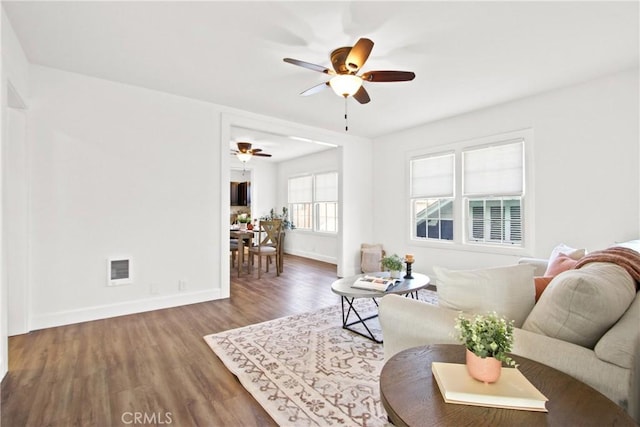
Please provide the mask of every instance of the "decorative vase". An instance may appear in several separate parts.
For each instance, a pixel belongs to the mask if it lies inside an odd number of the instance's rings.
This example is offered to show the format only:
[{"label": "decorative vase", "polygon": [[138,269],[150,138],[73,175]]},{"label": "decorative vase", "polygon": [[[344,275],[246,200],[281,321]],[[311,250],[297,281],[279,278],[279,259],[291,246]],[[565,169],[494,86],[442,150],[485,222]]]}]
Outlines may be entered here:
[{"label": "decorative vase", "polygon": [[466,364],[467,370],[471,377],[479,381],[486,383],[494,383],[499,379],[502,367],[502,362],[492,357],[481,358],[466,348]]},{"label": "decorative vase", "polygon": [[390,277],[394,279],[400,279],[402,276],[402,272],[398,270],[391,270],[390,273]]},{"label": "decorative vase", "polygon": [[247,228],[247,223],[240,223],[240,230],[246,230]]}]

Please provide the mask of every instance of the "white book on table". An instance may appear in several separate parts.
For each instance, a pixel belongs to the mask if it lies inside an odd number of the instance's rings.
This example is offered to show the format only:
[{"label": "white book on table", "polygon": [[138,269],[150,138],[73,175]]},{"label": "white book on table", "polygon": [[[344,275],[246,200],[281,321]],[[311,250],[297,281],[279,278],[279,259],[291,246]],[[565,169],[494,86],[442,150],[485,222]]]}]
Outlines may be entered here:
[{"label": "white book on table", "polygon": [[497,382],[488,384],[476,380],[468,374],[466,365],[440,362],[432,362],[432,371],[445,401],[450,403],[524,410],[548,412],[546,408],[547,398],[516,368],[503,368],[500,377]]}]

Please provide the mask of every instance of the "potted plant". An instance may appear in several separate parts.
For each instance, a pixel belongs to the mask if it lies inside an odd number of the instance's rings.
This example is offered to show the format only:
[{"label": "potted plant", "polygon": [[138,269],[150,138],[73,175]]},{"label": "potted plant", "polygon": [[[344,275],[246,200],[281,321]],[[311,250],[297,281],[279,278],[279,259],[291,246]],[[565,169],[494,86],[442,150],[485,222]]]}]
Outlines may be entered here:
[{"label": "potted plant", "polygon": [[247,224],[251,222],[251,219],[249,215],[245,213],[243,214],[239,214],[237,220],[240,225],[240,229],[247,229]]},{"label": "potted plant", "polygon": [[270,220],[277,219],[281,219],[282,223],[283,229],[287,230],[296,228],[295,226],[289,218],[288,208],[283,206],[282,210],[282,214],[277,214],[274,208],[271,209],[269,215],[264,216],[260,219]]},{"label": "potted plant", "polygon": [[466,359],[467,369],[470,375],[477,380],[489,383],[497,381],[500,375],[503,361],[507,366],[516,366],[515,362],[507,353],[511,350],[513,343],[513,336],[514,322],[499,316],[494,312],[483,315],[477,315],[471,319],[467,318],[461,312],[456,320],[455,328],[458,334],[457,338],[466,346]]},{"label": "potted plant", "polygon": [[386,256],[381,259],[381,264],[382,268],[389,271],[392,278],[400,278],[403,267],[403,259],[396,254],[390,256]]}]

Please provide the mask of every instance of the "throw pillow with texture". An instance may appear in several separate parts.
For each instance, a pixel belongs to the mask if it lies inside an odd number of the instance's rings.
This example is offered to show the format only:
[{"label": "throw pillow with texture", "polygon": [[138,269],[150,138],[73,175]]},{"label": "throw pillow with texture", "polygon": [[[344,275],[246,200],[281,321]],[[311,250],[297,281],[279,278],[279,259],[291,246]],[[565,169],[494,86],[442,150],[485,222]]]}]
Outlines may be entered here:
[{"label": "throw pillow with texture", "polygon": [[361,270],[363,273],[376,272],[381,271],[381,266],[380,262],[384,254],[384,251],[381,244],[361,244]]},{"label": "throw pillow with texture", "polygon": [[553,277],[564,271],[566,271],[574,268],[578,261],[565,254],[559,254],[554,260],[549,263],[544,275]]},{"label": "throw pillow with texture", "polygon": [[554,277],[523,324],[522,329],[559,339],[592,349],[609,328],[623,315],[635,297],[635,284],[632,278],[623,268],[611,263],[590,263],[579,269],[565,271]]},{"label": "throw pillow with texture", "polygon": [[454,271],[441,267],[434,267],[439,305],[468,313],[483,313],[494,311],[510,320],[514,320],[515,327],[520,327],[535,304],[535,288],[533,284],[533,275],[534,267],[526,264],[476,270]]}]

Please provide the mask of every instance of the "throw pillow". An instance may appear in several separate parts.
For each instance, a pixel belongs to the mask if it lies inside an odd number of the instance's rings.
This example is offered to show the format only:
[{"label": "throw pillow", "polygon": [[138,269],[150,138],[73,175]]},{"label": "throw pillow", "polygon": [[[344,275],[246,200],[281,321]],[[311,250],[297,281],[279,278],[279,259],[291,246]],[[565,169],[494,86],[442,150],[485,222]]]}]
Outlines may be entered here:
[{"label": "throw pillow", "polygon": [[536,276],[535,278],[534,276],[535,292],[535,301],[537,302],[540,298],[540,297],[553,278],[553,276]]},{"label": "throw pillow", "polygon": [[627,309],[635,296],[635,284],[632,278],[623,268],[611,263],[590,263],[579,269],[565,271],[554,277],[525,321],[522,328],[536,333],[567,341],[588,348],[593,348],[606,331],[618,320]]},{"label": "throw pillow", "polygon": [[573,259],[578,260],[583,257],[586,253],[586,249],[579,249],[573,248],[563,243],[561,243],[555,247],[552,251],[548,261],[550,265],[559,255],[563,254]]},{"label": "throw pillow", "polygon": [[534,267],[526,264],[469,271],[454,271],[439,267],[434,267],[439,304],[445,307],[470,313],[483,313],[494,311],[510,320],[514,320],[515,327],[520,327],[535,304],[535,289],[532,285]]},{"label": "throw pillow", "polygon": [[549,263],[544,275],[553,277],[564,271],[566,271],[574,268],[578,261],[565,254],[561,254]]},{"label": "throw pillow", "polygon": [[381,266],[380,262],[384,254],[384,251],[381,244],[361,244],[361,269],[362,273],[377,272],[381,271]]}]

